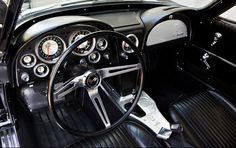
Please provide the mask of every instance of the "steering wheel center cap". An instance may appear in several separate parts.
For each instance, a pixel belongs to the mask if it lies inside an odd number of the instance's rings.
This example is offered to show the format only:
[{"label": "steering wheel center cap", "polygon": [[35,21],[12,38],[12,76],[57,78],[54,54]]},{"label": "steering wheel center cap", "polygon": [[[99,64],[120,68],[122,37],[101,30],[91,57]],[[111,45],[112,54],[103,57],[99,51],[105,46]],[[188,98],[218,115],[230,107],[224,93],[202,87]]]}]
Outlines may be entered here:
[{"label": "steering wheel center cap", "polygon": [[92,73],[90,74],[89,74],[86,80],[86,83],[87,87],[91,88],[95,88],[99,86],[101,80],[99,75],[96,73]]}]

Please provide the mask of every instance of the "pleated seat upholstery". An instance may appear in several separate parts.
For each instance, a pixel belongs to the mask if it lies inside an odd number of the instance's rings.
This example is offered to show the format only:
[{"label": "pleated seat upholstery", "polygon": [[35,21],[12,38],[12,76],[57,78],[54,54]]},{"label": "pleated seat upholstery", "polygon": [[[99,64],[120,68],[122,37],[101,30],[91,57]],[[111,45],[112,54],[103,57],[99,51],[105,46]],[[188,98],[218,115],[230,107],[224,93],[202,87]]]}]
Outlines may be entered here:
[{"label": "pleated seat upholstery", "polygon": [[85,138],[74,143],[68,146],[69,147],[162,147],[162,146],[159,142],[156,137],[155,137],[144,128],[140,125],[134,122],[129,121],[124,123],[120,126],[112,131],[100,136]]},{"label": "pleated seat upholstery", "polygon": [[184,131],[184,135],[189,138],[192,143],[196,146],[201,147],[232,147],[236,146],[236,110],[233,104],[228,101],[227,97],[213,91],[205,91],[203,92],[199,92],[192,95],[186,97],[177,102],[173,103],[170,107],[170,113],[173,119],[177,123],[181,123],[183,127]]}]

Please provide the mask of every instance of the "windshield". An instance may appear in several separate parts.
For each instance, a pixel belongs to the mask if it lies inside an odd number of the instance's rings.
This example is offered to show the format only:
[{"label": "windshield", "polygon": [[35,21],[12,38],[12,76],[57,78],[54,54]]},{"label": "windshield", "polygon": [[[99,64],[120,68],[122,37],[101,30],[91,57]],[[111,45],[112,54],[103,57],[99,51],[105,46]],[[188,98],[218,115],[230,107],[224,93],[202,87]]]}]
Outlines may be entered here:
[{"label": "windshield", "polygon": [[[27,13],[34,12],[41,10],[52,8],[59,7],[67,5],[76,4],[102,2],[111,3],[111,2],[130,1],[150,1],[157,2],[161,0],[24,0],[23,7],[22,5],[21,13],[22,15]],[[170,2],[174,2],[184,6],[196,8],[202,8],[208,5],[214,1],[216,0],[164,0],[162,1]]]},{"label": "windshield", "polygon": [[213,2],[215,0],[171,0],[181,5],[183,5],[188,7],[199,8],[197,9],[203,8]]}]

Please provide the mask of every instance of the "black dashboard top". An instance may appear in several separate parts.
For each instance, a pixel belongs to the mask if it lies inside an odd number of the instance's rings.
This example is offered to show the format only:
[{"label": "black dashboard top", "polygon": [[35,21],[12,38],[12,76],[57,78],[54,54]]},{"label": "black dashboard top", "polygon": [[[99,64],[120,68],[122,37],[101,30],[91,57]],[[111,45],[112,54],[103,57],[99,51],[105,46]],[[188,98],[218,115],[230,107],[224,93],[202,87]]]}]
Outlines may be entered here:
[{"label": "black dashboard top", "polygon": [[110,26],[103,22],[97,19],[92,18],[83,16],[58,16],[60,17],[55,17],[44,20],[37,23],[28,28],[19,39],[21,43],[22,42],[26,42],[29,40],[31,40],[38,37],[39,35],[43,35],[42,34],[55,29],[62,28],[66,26],[80,23],[81,24],[90,24],[99,25],[97,26],[102,28],[100,29],[108,30],[112,30],[112,28]]},{"label": "black dashboard top", "polygon": [[131,26],[142,26],[142,22],[139,16],[138,17],[138,12],[132,11],[129,11],[125,12],[116,12],[105,14],[107,13],[92,15],[90,17],[98,19],[103,21],[112,26],[114,29],[115,31],[118,28],[126,27]]}]

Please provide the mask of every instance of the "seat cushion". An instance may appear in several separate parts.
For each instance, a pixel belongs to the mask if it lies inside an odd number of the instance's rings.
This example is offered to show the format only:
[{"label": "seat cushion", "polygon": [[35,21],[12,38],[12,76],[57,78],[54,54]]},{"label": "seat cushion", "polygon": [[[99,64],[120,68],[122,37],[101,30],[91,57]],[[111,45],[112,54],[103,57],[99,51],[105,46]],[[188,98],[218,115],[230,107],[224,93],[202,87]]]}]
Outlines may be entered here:
[{"label": "seat cushion", "polygon": [[140,125],[137,123],[129,121],[124,123],[120,126],[112,131],[104,135],[86,138],[85,138],[70,145],[67,147],[162,147],[162,145],[158,142],[156,137],[155,137],[144,128]]},{"label": "seat cushion", "polygon": [[216,147],[218,146],[223,147],[232,147],[236,145],[236,110],[232,104],[228,101],[227,97],[213,91],[203,91],[205,92],[200,92],[186,97],[175,103],[170,106],[170,112],[171,116],[176,123],[181,123],[184,129],[184,133],[185,137],[188,137],[195,146],[199,146]]}]

